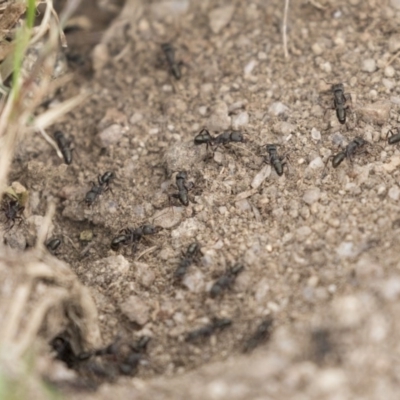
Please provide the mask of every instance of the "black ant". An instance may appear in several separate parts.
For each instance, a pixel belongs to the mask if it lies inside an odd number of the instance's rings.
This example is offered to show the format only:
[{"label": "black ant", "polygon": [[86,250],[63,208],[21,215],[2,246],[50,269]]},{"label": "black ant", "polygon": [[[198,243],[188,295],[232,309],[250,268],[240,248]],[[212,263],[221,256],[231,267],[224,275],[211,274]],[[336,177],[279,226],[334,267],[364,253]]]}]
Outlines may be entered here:
[{"label": "black ant", "polygon": [[[388,144],[396,144],[400,142],[400,130],[399,128],[395,128],[395,129],[397,133],[395,135],[394,132],[391,130],[389,130],[386,136],[388,140]],[[389,135],[390,133],[390,137]]]},{"label": "black ant", "polygon": [[244,267],[242,264],[238,263],[232,267],[227,270],[224,274],[217,279],[213,285],[210,290],[210,297],[214,298],[222,294],[226,290],[232,287],[238,275],[243,271]]},{"label": "black ant", "polygon": [[86,193],[84,201],[86,202],[86,204],[90,206],[94,203],[98,196],[105,192],[109,190],[111,191],[111,188],[109,187],[110,183],[114,178],[115,176],[113,172],[109,171],[108,171],[103,174],[104,175],[99,175],[98,178],[98,186],[95,182],[91,182],[92,186],[92,188]]},{"label": "black ant", "polygon": [[69,340],[62,336],[57,336],[51,340],[50,344],[53,349],[56,353],[56,359],[62,361],[66,364],[68,368],[76,368],[79,363],[86,360],[91,357],[91,354],[85,352],[78,354],[74,351],[71,344]]},{"label": "black ant", "polygon": [[207,144],[207,150],[209,146],[216,145],[216,149],[221,145],[226,145],[233,142],[237,143],[238,142],[245,142],[245,140],[242,133],[237,131],[227,131],[222,133],[215,137],[212,137],[208,130],[204,128],[195,136],[194,140],[194,144],[196,145]]},{"label": "black ant", "polygon": [[331,91],[333,92],[334,102],[333,107],[336,111],[336,115],[338,120],[341,124],[345,124],[346,120],[346,111],[350,108],[348,107],[350,106],[346,105],[346,102],[351,100],[351,95],[346,93],[344,93],[344,85],[341,83],[337,84],[333,84],[331,87]]},{"label": "black ant", "polygon": [[342,82],[337,84],[331,84],[331,87],[329,91],[333,96],[333,105],[330,106],[330,108],[335,110],[337,118],[340,124],[346,124],[347,110],[351,107],[345,103],[348,101],[351,101],[351,95],[344,92],[344,86]]},{"label": "black ant", "polygon": [[162,228],[157,226],[149,225],[144,225],[136,229],[130,228],[126,228],[120,231],[119,235],[112,239],[111,245],[111,249],[115,251],[119,249],[121,245],[125,245],[124,246],[132,244],[133,246],[133,251],[136,251],[137,246],[141,239],[145,235],[152,235],[158,233]]},{"label": "black ant", "polygon": [[180,63],[177,63],[175,59],[175,53],[174,49],[170,43],[163,43],[165,44],[161,44],[161,49],[162,49],[164,53],[171,72],[174,77],[178,80],[181,78]]},{"label": "black ant", "polygon": [[57,249],[59,248],[62,242],[61,239],[57,238],[54,238],[47,241],[45,245],[49,252],[53,254],[54,254]]},{"label": "black ant", "polygon": [[185,274],[186,274],[187,270],[193,262],[195,258],[200,250],[200,245],[196,242],[192,243],[188,247],[183,259],[180,262],[177,268],[174,273],[174,278],[178,280],[181,280]]},{"label": "black ant", "polygon": [[132,376],[136,371],[140,361],[142,360],[148,344],[151,339],[149,336],[141,336],[136,343],[132,344],[120,343],[118,339],[106,347],[105,348],[94,351],[93,356],[99,356],[103,357],[112,356],[112,359],[117,362],[119,372],[123,375],[128,375]]},{"label": "black ant", "polygon": [[226,328],[232,324],[232,320],[225,318],[213,318],[210,324],[208,324],[202,327],[192,331],[188,333],[186,337],[186,341],[190,342],[194,342],[200,339],[210,337],[214,332],[222,330]]},{"label": "black ant", "polygon": [[176,176],[176,185],[178,189],[178,193],[175,193],[169,196],[171,197],[179,199],[182,205],[187,206],[189,205],[189,199],[188,192],[194,187],[194,183],[192,182],[186,182],[187,178],[187,173],[183,171],[180,171]]},{"label": "black ant", "polygon": [[266,147],[268,154],[268,159],[265,159],[265,161],[273,166],[276,172],[279,176],[282,176],[284,171],[283,168],[287,163],[283,160],[288,157],[286,155],[282,156],[279,156],[277,150],[278,145],[276,144],[267,144]]},{"label": "black ant", "polygon": [[64,160],[64,162],[69,166],[72,162],[72,154],[73,148],[71,148],[71,141],[67,139],[62,131],[56,131],[53,135],[60,150],[63,156]]},{"label": "black ant", "polygon": [[354,140],[349,143],[348,144],[345,149],[335,155],[333,155],[329,156],[326,162],[326,166],[330,159],[332,159],[332,166],[333,168],[337,168],[346,158],[350,160],[351,163],[353,161],[353,157],[358,150],[368,144],[369,144],[369,142],[360,137],[356,137]]},{"label": "black ant", "polygon": [[8,201],[3,201],[1,211],[5,213],[4,214],[8,223],[9,227],[8,225],[7,231],[11,230],[14,226],[17,220],[21,222],[23,219],[22,214],[25,208],[25,207],[20,204],[17,200],[10,200]]},{"label": "black ant", "polygon": [[270,337],[272,332],[273,324],[273,319],[270,317],[268,317],[260,323],[256,329],[253,335],[248,339],[243,348],[243,352],[249,352],[262,343],[267,341]]}]

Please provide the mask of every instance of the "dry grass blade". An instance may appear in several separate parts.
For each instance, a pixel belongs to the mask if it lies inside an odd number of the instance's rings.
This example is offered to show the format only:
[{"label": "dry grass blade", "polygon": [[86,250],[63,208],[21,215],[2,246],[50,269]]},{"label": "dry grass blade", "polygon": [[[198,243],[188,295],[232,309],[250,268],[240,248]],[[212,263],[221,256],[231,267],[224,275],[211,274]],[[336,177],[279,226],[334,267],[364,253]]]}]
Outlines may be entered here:
[{"label": "dry grass blade", "polygon": [[67,100],[56,107],[49,110],[36,117],[32,125],[33,130],[39,130],[44,129],[53,124],[58,120],[64,115],[71,111],[79,105],[83,103],[89,96],[89,93],[82,93],[82,94]]},{"label": "dry grass blade", "polygon": [[288,48],[287,47],[287,24],[289,5],[289,0],[285,0],[284,12],[283,25],[282,30],[283,40],[284,54],[286,59],[289,58]]}]

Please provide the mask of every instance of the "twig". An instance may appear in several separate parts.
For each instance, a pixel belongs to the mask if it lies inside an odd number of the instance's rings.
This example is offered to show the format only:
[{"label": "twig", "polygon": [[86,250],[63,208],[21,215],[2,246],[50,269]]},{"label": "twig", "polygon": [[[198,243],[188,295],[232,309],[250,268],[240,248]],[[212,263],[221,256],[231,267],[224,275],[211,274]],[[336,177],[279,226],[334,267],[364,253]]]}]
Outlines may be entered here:
[{"label": "twig", "polygon": [[289,58],[289,55],[287,47],[287,22],[289,6],[289,0],[285,0],[284,14],[283,23],[282,33],[283,35],[283,40],[284,54],[286,59]]}]

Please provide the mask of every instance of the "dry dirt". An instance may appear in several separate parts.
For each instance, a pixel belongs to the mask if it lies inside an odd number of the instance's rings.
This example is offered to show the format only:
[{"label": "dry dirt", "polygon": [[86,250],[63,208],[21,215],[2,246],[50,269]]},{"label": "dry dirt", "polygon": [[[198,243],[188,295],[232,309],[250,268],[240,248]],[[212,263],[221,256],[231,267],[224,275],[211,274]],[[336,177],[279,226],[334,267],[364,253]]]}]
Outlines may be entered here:
[{"label": "dry dirt", "polygon": [[[284,58],[281,33],[283,1],[176,1],[166,2],[130,2],[91,54],[97,34],[85,33],[70,40],[70,66],[76,78],[58,97],[67,98],[84,86],[91,90],[91,99],[55,127],[72,138],[76,149],[72,165],[66,166],[39,135],[20,147],[10,179],[22,182],[31,192],[31,206],[27,213],[44,215],[45,199],[52,195],[59,200],[53,235],[65,238],[57,256],[68,262],[84,284],[89,287],[99,311],[103,344],[109,343],[118,335],[132,341],[145,334],[152,336],[147,355],[134,378],[122,378],[89,394],[66,388],[67,398],[206,399],[398,399],[400,343],[399,174],[400,148],[386,143],[386,131],[397,126],[400,95],[398,66],[400,11],[383,0],[291,1],[288,26],[289,59]],[[334,110],[326,109],[319,93],[330,88],[328,83],[343,82],[353,99],[347,125],[338,124]],[[205,125],[214,136],[231,127],[244,132],[247,142],[219,148],[208,160],[206,146],[194,146],[193,138]],[[123,227],[138,227],[148,222],[165,227],[161,232],[143,239],[134,255],[128,245],[115,252],[110,249],[111,240]],[[358,135],[373,144],[351,162],[345,160],[336,170],[323,164],[330,157]],[[236,262],[242,262],[245,268],[230,291],[213,300],[208,293],[215,278]],[[231,326],[197,343],[186,343],[185,334],[210,322],[213,317],[232,319]],[[91,208],[81,201],[99,174],[107,171],[116,172],[111,191],[103,193]],[[201,246],[202,255],[190,268],[182,283],[174,282],[173,274],[188,245],[196,240]],[[247,339],[268,315],[274,320],[271,338],[249,354],[241,354]],[[186,208],[167,196],[176,192],[175,173],[185,169],[194,185]],[[263,162],[267,143],[279,143],[278,153],[289,158],[280,177]],[[175,81],[164,62],[159,43],[172,42],[178,61],[182,61],[182,78]],[[95,236],[89,247],[78,240],[80,232],[90,229]],[[229,6],[222,15],[233,14],[225,21],[219,20],[215,9]],[[87,14],[96,22],[96,6]],[[261,170],[264,181],[252,181]],[[89,69],[94,59],[95,74]]]}]

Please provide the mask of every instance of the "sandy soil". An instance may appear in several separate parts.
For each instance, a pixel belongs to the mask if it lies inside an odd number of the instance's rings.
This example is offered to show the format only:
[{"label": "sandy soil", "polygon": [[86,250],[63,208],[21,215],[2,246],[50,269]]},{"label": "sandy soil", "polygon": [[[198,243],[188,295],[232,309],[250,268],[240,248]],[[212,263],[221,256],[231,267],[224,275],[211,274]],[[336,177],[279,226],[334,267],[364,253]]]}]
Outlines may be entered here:
[{"label": "sandy soil", "polygon": [[[53,234],[65,238],[57,256],[69,263],[81,281],[90,288],[98,308],[104,345],[119,335],[131,342],[144,334],[153,337],[135,378],[121,378],[114,384],[105,384],[92,395],[73,393],[76,398],[88,398],[187,399],[335,399],[398,398],[400,261],[399,256],[399,147],[386,144],[386,131],[397,126],[400,87],[397,82],[400,10],[383,1],[291,1],[288,29],[290,59],[284,59],[281,34],[282,1],[190,1],[169,2],[148,2],[130,14],[125,11],[89,58],[90,39],[85,46],[72,45],[69,51],[82,56],[69,62],[76,75],[75,81],[58,96],[66,99],[84,86],[92,90],[90,100],[55,127],[74,140],[74,162],[67,167],[39,136],[20,147],[10,180],[18,180],[31,191],[30,214],[44,214],[44,199],[53,196],[59,201]],[[340,125],[320,93],[330,88],[328,83],[343,83],[353,99],[347,125]],[[148,222],[165,228],[161,232],[143,239],[134,254],[128,245],[115,252],[110,247],[112,238],[126,227],[136,228]],[[204,146],[195,146],[192,139],[205,126],[214,136],[230,128],[244,132],[247,142],[219,147],[213,156]],[[371,143],[366,152],[355,155],[353,164],[347,159],[336,169],[323,166],[328,157],[339,152],[358,135]],[[238,261],[245,265],[231,289],[215,299],[208,293],[216,278]],[[233,325],[195,343],[184,341],[187,333],[209,323],[214,317],[231,319]],[[90,208],[82,200],[99,174],[112,170],[117,177]],[[272,337],[249,354],[242,355],[245,344],[266,317],[273,318]],[[202,251],[181,282],[174,280],[174,272],[189,244],[198,241]],[[167,195],[176,193],[175,174],[184,170],[194,185],[187,208]],[[175,80],[164,61],[159,44],[167,40],[175,47],[177,61],[182,61],[182,79]],[[289,158],[281,177],[264,160],[267,143],[279,143],[278,153]],[[92,230],[94,237],[88,246],[78,238],[83,230]],[[92,59],[96,72],[89,70]],[[217,8],[226,7],[219,16]]]}]

